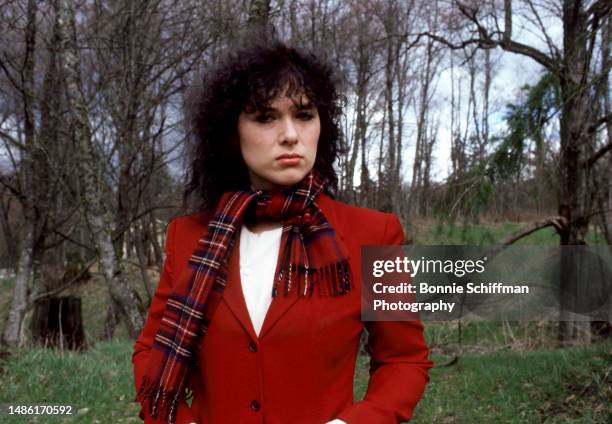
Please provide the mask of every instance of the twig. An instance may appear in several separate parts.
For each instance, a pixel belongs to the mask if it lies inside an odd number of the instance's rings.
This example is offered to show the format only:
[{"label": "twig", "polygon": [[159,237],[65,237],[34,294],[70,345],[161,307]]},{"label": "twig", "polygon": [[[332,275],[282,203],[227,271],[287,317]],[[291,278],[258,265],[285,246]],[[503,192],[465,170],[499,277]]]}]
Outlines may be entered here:
[{"label": "twig", "polygon": [[612,150],[612,142],[610,142],[602,147],[594,154],[587,160],[584,162],[584,166],[587,167],[592,167],[594,163],[598,160],[605,154],[609,151]]},{"label": "twig", "polygon": [[436,368],[447,367],[452,366],[458,363],[459,357],[459,356],[455,354],[452,358],[445,362],[440,364],[436,364],[435,366]]}]

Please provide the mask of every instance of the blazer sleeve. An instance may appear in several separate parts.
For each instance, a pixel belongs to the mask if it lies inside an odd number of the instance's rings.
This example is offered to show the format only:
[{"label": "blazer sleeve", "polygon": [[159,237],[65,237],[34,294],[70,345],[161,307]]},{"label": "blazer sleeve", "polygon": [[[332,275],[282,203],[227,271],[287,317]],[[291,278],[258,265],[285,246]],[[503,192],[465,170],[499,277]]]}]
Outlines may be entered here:
[{"label": "blazer sleeve", "polygon": [[[165,248],[166,255],[160,279],[152,301],[144,327],[135,344],[132,359],[136,392],[139,389],[142,379],[146,372],[149,356],[158,327],[164,312],[167,300],[172,290],[175,279],[175,269],[174,265],[175,257],[174,250],[175,242],[176,220],[170,223],[168,227]],[[177,410],[176,424],[187,424],[197,421],[183,398]],[[152,418],[142,406],[138,416],[144,420],[145,424],[165,423],[163,420]]]},{"label": "blazer sleeve", "polygon": [[[428,349],[424,340],[422,323],[417,320],[410,321],[371,321],[365,323],[368,333],[368,349],[371,355],[369,374],[370,378],[364,399],[353,404],[336,417],[350,424],[365,424],[369,423],[386,424],[394,424],[410,420],[416,405],[421,398],[428,380],[428,370],[433,364],[428,358]],[[401,244],[405,237],[398,217],[389,214],[381,244]]]}]

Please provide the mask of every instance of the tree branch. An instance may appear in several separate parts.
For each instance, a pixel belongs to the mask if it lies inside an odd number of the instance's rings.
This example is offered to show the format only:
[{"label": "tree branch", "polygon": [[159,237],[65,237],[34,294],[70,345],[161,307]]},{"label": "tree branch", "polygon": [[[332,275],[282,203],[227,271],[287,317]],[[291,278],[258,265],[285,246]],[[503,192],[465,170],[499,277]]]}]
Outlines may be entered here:
[{"label": "tree branch", "polygon": [[592,167],[595,163],[598,160],[609,151],[612,150],[612,142],[610,142],[602,147],[586,161],[585,160],[584,165],[588,168]]},{"label": "tree branch", "polygon": [[600,18],[608,14],[612,9],[612,4],[607,0],[598,0],[589,7],[586,14],[597,16],[595,17]]},{"label": "tree branch", "polygon": [[497,255],[503,250],[521,239],[542,229],[553,226],[558,233],[566,227],[568,223],[566,218],[561,216],[553,216],[545,219],[545,220],[532,223],[529,227],[509,237],[487,252],[485,256],[490,259]]},{"label": "tree branch", "polygon": [[441,36],[427,32],[422,32],[417,34],[417,38],[425,36],[430,38],[446,46],[452,50],[457,50],[464,49],[471,45],[475,45],[480,48],[485,49],[489,49],[499,47],[509,52],[529,57],[536,61],[549,70],[556,71],[556,64],[554,60],[544,53],[533,47],[516,42],[511,40],[507,41],[501,40],[494,40],[490,38],[471,38],[458,43],[454,43]]},{"label": "tree branch", "polygon": [[544,53],[533,47],[510,40],[508,41],[502,41],[499,45],[505,50],[514,53],[529,57],[533,59],[549,70],[554,71],[556,70],[556,65],[554,60]]},{"label": "tree branch", "polygon": [[4,138],[9,144],[23,151],[27,150],[26,149],[25,146],[21,143],[15,138],[8,133],[0,129],[0,137]]},{"label": "tree branch", "polygon": [[52,232],[58,235],[64,239],[76,245],[84,248],[94,253],[98,253],[96,249],[77,240],[76,240],[69,236],[56,229]]},{"label": "tree branch", "polygon": [[504,0],[504,25],[503,42],[512,42],[512,7],[511,0]]},{"label": "tree branch", "polygon": [[543,52],[531,46],[520,43],[512,40],[512,8],[511,0],[504,0],[504,16],[505,28],[500,39],[494,39],[491,34],[479,21],[477,15],[477,9],[468,7],[456,0],[456,4],[462,14],[475,25],[480,37],[476,39],[467,40],[469,44],[476,43],[482,48],[492,48],[498,46],[507,51],[529,57],[536,61],[549,70],[555,71],[557,66],[554,60],[549,56]]},{"label": "tree branch", "polygon": [[612,121],[612,113],[608,113],[610,114],[605,115],[599,119],[593,124],[589,127],[587,131],[589,135],[590,135],[596,132],[601,125],[607,124]]},{"label": "tree branch", "polygon": [[549,217],[542,221],[532,223],[531,225],[522,231],[511,236],[501,243],[502,246],[506,247],[531,234],[544,228],[551,226],[555,227],[555,230],[559,231],[563,229],[567,224],[566,218],[559,216],[553,216]]},{"label": "tree branch", "polygon": [[77,275],[67,282],[61,286],[57,288],[41,294],[35,296],[29,299],[28,304],[29,309],[35,302],[44,298],[55,296],[77,282],[88,272],[90,267],[98,260],[95,258],[88,262],[84,267]]},{"label": "tree branch", "polygon": [[167,209],[179,209],[175,206],[166,206],[160,205],[158,206],[152,206],[144,210],[130,218],[124,225],[114,230],[112,238],[113,242],[116,242],[120,238],[122,234],[126,232],[134,222],[146,215],[156,210]]}]

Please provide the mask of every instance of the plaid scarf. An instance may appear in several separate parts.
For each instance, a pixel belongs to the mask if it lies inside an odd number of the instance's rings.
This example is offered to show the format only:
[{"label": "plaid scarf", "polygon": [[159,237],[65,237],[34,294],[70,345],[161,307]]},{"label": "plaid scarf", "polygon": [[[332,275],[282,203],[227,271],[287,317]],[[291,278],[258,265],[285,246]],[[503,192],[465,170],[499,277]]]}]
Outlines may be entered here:
[{"label": "plaid scarf", "polygon": [[245,219],[251,219],[256,222],[271,221],[282,222],[281,253],[271,295],[275,297],[281,289],[286,297],[294,289],[298,296],[312,295],[315,285],[319,288],[319,295],[340,295],[348,293],[352,285],[346,253],[336,239],[335,233],[315,201],[324,188],[326,184],[312,171],[299,183],[282,191],[273,192],[257,191],[226,192],[221,198],[206,230],[188,262],[189,272],[184,272],[168,298],[165,311],[156,334],[146,372],[136,398],[148,411],[152,417],[161,417],[168,422],[174,422],[179,401],[184,393],[187,378],[190,367],[196,359],[200,347],[227,282],[228,261],[235,239]]}]

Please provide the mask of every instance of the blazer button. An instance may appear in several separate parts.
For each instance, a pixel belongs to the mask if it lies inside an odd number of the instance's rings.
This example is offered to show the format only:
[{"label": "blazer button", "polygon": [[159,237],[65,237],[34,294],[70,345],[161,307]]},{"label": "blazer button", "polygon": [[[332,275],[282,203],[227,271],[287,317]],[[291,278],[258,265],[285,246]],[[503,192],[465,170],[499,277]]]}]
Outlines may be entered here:
[{"label": "blazer button", "polygon": [[259,411],[261,407],[260,403],[256,400],[252,400],[250,404],[250,408],[254,411]]},{"label": "blazer button", "polygon": [[257,352],[257,346],[255,342],[254,341],[250,341],[249,344],[249,350],[252,352]]}]

